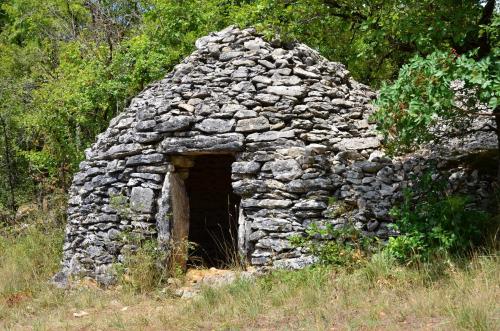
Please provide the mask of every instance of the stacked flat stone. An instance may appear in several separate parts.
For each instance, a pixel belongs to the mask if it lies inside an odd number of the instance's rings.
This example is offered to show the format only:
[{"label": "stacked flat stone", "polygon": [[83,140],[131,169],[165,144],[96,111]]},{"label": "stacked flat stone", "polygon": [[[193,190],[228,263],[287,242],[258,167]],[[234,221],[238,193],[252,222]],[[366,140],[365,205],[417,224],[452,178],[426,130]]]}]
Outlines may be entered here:
[{"label": "stacked flat stone", "polygon": [[[368,119],[375,94],[368,87],[353,80],[343,65],[327,61],[315,51],[302,44],[295,44],[290,47],[268,43],[252,29],[230,27],[197,40],[196,50],[163,79],[149,86],[133,100],[128,108],[111,121],[109,127],[86,152],[86,158],[71,185],[63,263],[63,274],[80,274],[98,278],[106,274],[111,264],[122,260],[124,250],[129,249],[120,239],[122,233],[131,233],[157,238],[164,245],[170,240],[171,211],[169,173],[176,169],[171,162],[172,155],[195,153],[234,153],[236,161],[232,166],[232,190],[241,197],[239,227],[239,243],[252,265],[297,268],[313,262],[313,258],[300,248],[293,247],[287,238],[302,233],[312,223],[329,222],[340,225],[352,219],[366,234],[388,236],[388,211],[407,183],[409,174],[420,171],[424,157],[393,161],[380,152],[380,141]],[[332,211],[331,196],[351,207],[341,215]]]}]

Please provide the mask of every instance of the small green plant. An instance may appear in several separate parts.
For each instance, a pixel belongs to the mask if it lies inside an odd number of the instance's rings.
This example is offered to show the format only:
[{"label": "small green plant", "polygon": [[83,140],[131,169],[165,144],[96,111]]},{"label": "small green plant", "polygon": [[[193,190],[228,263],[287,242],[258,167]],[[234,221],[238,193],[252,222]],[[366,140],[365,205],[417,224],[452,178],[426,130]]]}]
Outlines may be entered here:
[{"label": "small green plant", "polygon": [[341,227],[337,228],[331,223],[321,226],[314,224],[306,231],[305,236],[295,236],[290,239],[292,244],[297,247],[304,247],[314,256],[318,257],[318,263],[324,265],[332,265],[353,268],[364,263],[371,252],[376,246],[377,239],[365,236],[351,224],[347,224]]},{"label": "small green plant", "polygon": [[471,207],[469,199],[465,196],[449,195],[445,193],[445,182],[433,179],[429,172],[418,181],[413,190],[405,190],[404,199],[400,206],[391,210],[391,214],[395,219],[394,228],[400,232],[399,236],[390,238],[387,247],[390,253],[401,262],[410,263],[418,261],[426,261],[435,255],[463,254],[485,243],[485,234],[490,228],[490,216],[485,212]]},{"label": "small green plant", "polygon": [[118,276],[120,283],[125,287],[135,292],[142,293],[148,292],[157,288],[165,282],[170,276],[167,266],[164,262],[166,261],[166,252],[159,248],[156,240],[150,239],[136,243],[136,249],[126,252],[123,264],[117,264],[115,270]]},{"label": "small green plant", "polygon": [[329,196],[328,199],[328,205],[331,206],[337,203],[338,201],[338,199],[337,198],[333,196]]},{"label": "small green plant", "polygon": [[130,216],[131,212],[129,204],[127,197],[121,194],[110,195],[110,205],[118,214],[119,215],[123,217],[127,217]]},{"label": "small green plant", "polygon": [[172,239],[166,247],[162,247],[155,238],[151,238],[145,239],[132,232],[122,232],[121,242],[130,248],[124,252],[124,262],[115,264],[114,271],[121,285],[135,293],[145,293],[153,291],[166,285],[169,278],[175,278],[182,281],[186,270],[186,262],[189,258],[189,254],[194,248],[196,244],[187,240],[179,241],[173,241]]},{"label": "small green plant", "polygon": [[332,196],[328,198],[328,212],[327,216],[331,218],[337,218],[343,215],[344,215],[353,209],[353,206],[349,205],[344,201],[339,200],[335,197]]}]

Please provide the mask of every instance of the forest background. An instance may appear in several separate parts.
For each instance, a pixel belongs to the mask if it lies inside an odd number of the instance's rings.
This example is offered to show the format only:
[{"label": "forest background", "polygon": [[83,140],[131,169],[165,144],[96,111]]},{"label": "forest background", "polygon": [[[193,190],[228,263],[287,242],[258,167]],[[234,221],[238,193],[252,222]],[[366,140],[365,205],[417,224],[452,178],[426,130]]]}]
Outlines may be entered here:
[{"label": "forest background", "polygon": [[[461,56],[468,69],[458,72],[481,92],[482,100],[495,110],[499,88],[498,35],[500,25],[497,1],[434,0],[286,0],[282,1],[262,0],[169,0],[0,0],[0,220],[7,222],[13,218],[19,207],[28,203],[45,206],[47,198],[66,191],[86,149],[108,125],[109,121],[126,107],[134,96],[152,82],[161,78],[194,49],[194,43],[197,38],[232,24],[244,27],[254,26],[270,40],[300,41],[316,49],[328,59],[345,64],[354,78],[376,89],[382,88],[382,103],[386,111],[378,119],[387,132],[401,124],[391,121],[391,106],[412,108],[397,102],[406,91],[415,87],[416,82],[408,79],[408,67],[440,66],[444,59],[453,62]],[[450,70],[438,71],[437,76],[452,79]],[[418,118],[433,119],[432,113]],[[449,95],[438,95],[437,99],[449,98]],[[415,125],[417,136],[422,127]],[[430,124],[419,119],[420,126]],[[413,125],[407,121],[402,125]],[[412,136],[410,140],[420,142]]]}]

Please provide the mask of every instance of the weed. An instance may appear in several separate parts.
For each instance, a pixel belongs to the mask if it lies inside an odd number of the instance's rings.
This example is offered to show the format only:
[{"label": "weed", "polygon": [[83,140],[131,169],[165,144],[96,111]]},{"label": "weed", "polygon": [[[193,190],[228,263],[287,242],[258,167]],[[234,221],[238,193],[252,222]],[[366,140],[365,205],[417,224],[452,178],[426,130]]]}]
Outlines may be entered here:
[{"label": "weed", "polygon": [[344,201],[341,201],[337,199],[338,198],[331,196],[333,197],[329,197],[328,202],[327,216],[330,218],[337,218],[341,216],[345,215],[350,211],[354,209],[354,206],[350,205]]},{"label": "weed", "polygon": [[463,254],[484,245],[487,233],[491,230],[491,217],[485,212],[472,208],[467,197],[454,195],[446,195],[444,182],[433,180],[431,173],[427,173],[418,182],[413,189],[404,191],[404,200],[402,204],[391,211],[391,215],[396,219],[395,228],[401,235],[389,239],[387,249],[399,260],[406,263],[417,263],[421,261],[428,261],[435,256],[445,256],[449,254]]},{"label": "weed", "polygon": [[377,239],[365,236],[351,224],[347,224],[341,227],[336,228],[333,224],[329,223],[323,226],[315,224],[311,225],[306,231],[306,236],[295,236],[290,239],[292,244],[297,247],[302,247],[309,251],[312,255],[317,257],[320,264],[341,266],[349,268],[353,268],[362,264],[371,253],[371,252],[377,245]]},{"label": "weed", "polygon": [[[357,264],[356,268],[343,268],[321,265],[297,271],[277,270],[256,279],[239,279],[231,284],[218,288],[205,288],[200,296],[190,300],[176,299],[155,289],[158,278],[152,277],[157,255],[154,242],[139,244],[126,272],[135,281],[104,290],[90,282],[84,282],[70,290],[65,291],[48,286],[48,281],[59,266],[63,233],[62,225],[45,217],[25,228],[2,229],[0,237],[0,329],[13,330],[84,330],[89,329],[112,330],[148,329],[157,330],[240,329],[322,330],[326,329],[461,330],[500,330],[499,305],[500,262],[496,251],[482,251],[461,258],[447,257],[429,262],[422,262],[411,267],[399,264],[393,256],[384,251],[372,255],[368,253],[363,263]],[[72,314],[82,310],[90,315],[75,319]],[[141,280],[150,286],[136,288]],[[346,228],[345,239],[353,235]],[[141,276],[139,270],[150,274]],[[135,240],[130,234],[126,240]]]},{"label": "weed", "polygon": [[[431,265],[422,265],[418,268],[411,268],[395,263],[394,258],[382,252],[374,255],[357,269],[348,272],[344,269],[321,265],[297,271],[278,270],[256,279],[240,279],[222,288],[205,288],[200,296],[191,300],[172,299],[158,292],[156,296],[118,288],[105,290],[90,286],[81,287],[65,292],[45,286],[47,279],[34,279],[30,286],[30,295],[12,306],[7,306],[4,299],[0,298],[0,329],[30,329],[34,327],[39,330],[70,329],[94,329],[111,330],[122,329],[185,330],[208,329],[319,329],[387,329],[494,330],[500,327],[498,319],[500,293],[496,285],[500,282],[499,261],[497,256],[475,255],[472,259],[445,261],[439,264],[445,269],[434,279],[429,278]],[[67,318],[80,309],[88,312],[89,316],[81,318]]]},{"label": "weed", "polygon": [[130,217],[131,213],[130,205],[126,196],[121,194],[110,195],[110,205],[118,214],[119,215],[125,218],[126,218]]},{"label": "weed", "polygon": [[246,262],[245,258],[241,253],[238,248],[238,244],[237,238],[234,237],[232,229],[233,223],[229,223],[230,228],[225,230],[224,230],[220,224],[218,224],[219,227],[218,232],[219,236],[217,233],[208,232],[216,246],[217,250],[221,253],[222,259],[220,267],[235,270],[246,270]]},{"label": "weed", "polygon": [[151,239],[136,243],[136,249],[126,252],[123,264],[117,264],[115,267],[120,283],[127,289],[140,293],[149,292],[163,285],[169,276],[167,265],[164,264],[166,257],[166,252],[158,248],[156,240]]},{"label": "weed", "polygon": [[489,319],[487,314],[483,307],[474,307],[467,304],[457,309],[451,309],[451,313],[455,320],[455,323],[458,328],[464,330],[471,330],[484,331],[493,330],[493,326]]},{"label": "weed", "polygon": [[64,231],[59,227],[55,227],[44,219],[35,219],[31,224],[26,227],[18,229],[3,230],[0,239],[0,297],[7,297],[12,296],[14,302],[25,296],[31,296],[38,290],[37,286],[45,286],[40,283],[50,278],[58,269],[61,256],[61,248],[63,244]]}]

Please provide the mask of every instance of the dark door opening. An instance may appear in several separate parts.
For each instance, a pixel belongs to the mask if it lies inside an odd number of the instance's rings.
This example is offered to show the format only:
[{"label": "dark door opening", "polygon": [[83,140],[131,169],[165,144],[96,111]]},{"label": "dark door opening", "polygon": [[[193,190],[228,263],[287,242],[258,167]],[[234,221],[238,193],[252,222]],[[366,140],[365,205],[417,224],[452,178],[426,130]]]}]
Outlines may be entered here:
[{"label": "dark door opening", "polygon": [[190,211],[189,234],[188,241],[194,244],[190,251],[187,265],[194,266],[212,267],[223,268],[232,265],[238,257],[237,234],[239,197],[232,193],[231,178],[231,165],[234,160],[233,155],[202,155],[194,157],[194,165],[189,171],[189,176],[186,181],[186,188],[189,199]]}]

